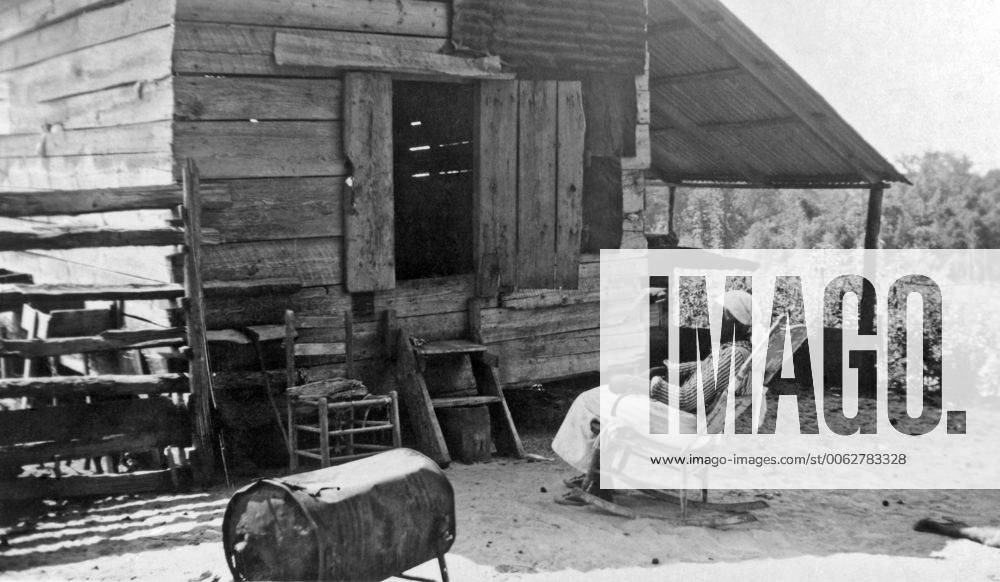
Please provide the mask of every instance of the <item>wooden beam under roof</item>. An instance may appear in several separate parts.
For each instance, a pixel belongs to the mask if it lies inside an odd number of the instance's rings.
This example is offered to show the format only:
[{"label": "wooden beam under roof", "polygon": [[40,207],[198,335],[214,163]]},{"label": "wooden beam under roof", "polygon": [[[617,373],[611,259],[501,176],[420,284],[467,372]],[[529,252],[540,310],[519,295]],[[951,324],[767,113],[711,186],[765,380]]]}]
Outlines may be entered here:
[{"label": "wooden beam under roof", "polygon": [[703,14],[684,1],[669,0],[672,5],[691,22],[700,33],[714,43],[759,82],[763,89],[790,111],[802,120],[803,124],[832,152],[861,176],[872,183],[882,182],[878,175],[865,167],[849,152],[845,150],[827,135],[826,131],[816,123],[811,112],[773,88],[771,82],[763,73],[762,68],[756,59],[747,56],[740,46],[736,46],[733,40],[713,29],[709,24],[725,20],[722,16],[706,19]]},{"label": "wooden beam under roof", "polygon": [[651,84],[655,86],[674,85],[691,82],[723,80],[747,74],[749,73],[741,67],[737,66],[681,74],[658,76],[651,79]]},{"label": "wooden beam under roof", "polygon": [[[800,123],[799,118],[792,116],[783,116],[783,117],[738,121],[726,121],[702,123],[697,124],[698,128],[708,131],[717,131],[747,129],[755,129],[773,127]],[[661,126],[650,129],[654,134],[663,132],[674,131],[678,128],[669,126]]]}]

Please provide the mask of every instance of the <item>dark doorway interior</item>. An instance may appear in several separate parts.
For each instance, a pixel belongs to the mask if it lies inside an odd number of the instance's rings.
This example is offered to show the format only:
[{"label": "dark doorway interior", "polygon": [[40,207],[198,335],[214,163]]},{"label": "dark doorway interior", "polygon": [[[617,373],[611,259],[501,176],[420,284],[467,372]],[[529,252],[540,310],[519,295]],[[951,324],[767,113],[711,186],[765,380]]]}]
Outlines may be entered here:
[{"label": "dark doorway interior", "polygon": [[395,238],[396,278],[400,280],[447,276],[474,272],[473,249],[473,134],[474,86],[470,84],[396,81],[393,85]]}]

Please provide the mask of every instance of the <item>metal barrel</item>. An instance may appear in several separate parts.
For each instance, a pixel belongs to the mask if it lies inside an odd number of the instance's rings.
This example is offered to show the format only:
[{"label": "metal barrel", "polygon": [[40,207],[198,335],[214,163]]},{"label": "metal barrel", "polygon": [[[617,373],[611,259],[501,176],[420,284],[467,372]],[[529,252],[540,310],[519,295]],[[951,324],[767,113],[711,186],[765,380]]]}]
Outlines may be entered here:
[{"label": "metal barrel", "polygon": [[455,540],[454,490],[438,465],[420,453],[407,449],[396,449],[346,464],[278,479],[260,480],[236,492],[228,504],[223,521],[223,542],[227,561],[235,580],[382,580],[446,553]]}]

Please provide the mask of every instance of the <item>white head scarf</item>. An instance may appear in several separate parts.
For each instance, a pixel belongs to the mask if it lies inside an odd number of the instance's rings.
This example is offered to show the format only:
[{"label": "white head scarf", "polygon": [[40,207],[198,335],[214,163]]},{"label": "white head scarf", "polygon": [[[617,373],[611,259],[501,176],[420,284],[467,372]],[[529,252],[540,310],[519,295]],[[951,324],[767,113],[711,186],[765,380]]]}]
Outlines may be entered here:
[{"label": "white head scarf", "polygon": [[752,320],[752,314],[753,308],[751,295],[745,291],[740,290],[725,292],[723,306],[733,317],[737,321],[744,325],[750,325]]}]

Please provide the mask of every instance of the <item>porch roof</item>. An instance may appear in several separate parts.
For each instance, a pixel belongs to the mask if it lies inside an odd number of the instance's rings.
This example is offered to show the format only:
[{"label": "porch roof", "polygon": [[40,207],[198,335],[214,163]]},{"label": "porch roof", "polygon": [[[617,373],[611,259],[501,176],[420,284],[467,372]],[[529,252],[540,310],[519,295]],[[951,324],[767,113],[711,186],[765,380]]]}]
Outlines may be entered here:
[{"label": "porch roof", "polygon": [[816,91],[718,0],[650,0],[648,34],[650,61],[651,142],[653,169],[663,180],[680,185],[810,188],[865,188],[889,182],[906,182],[906,178],[867,142]]}]

